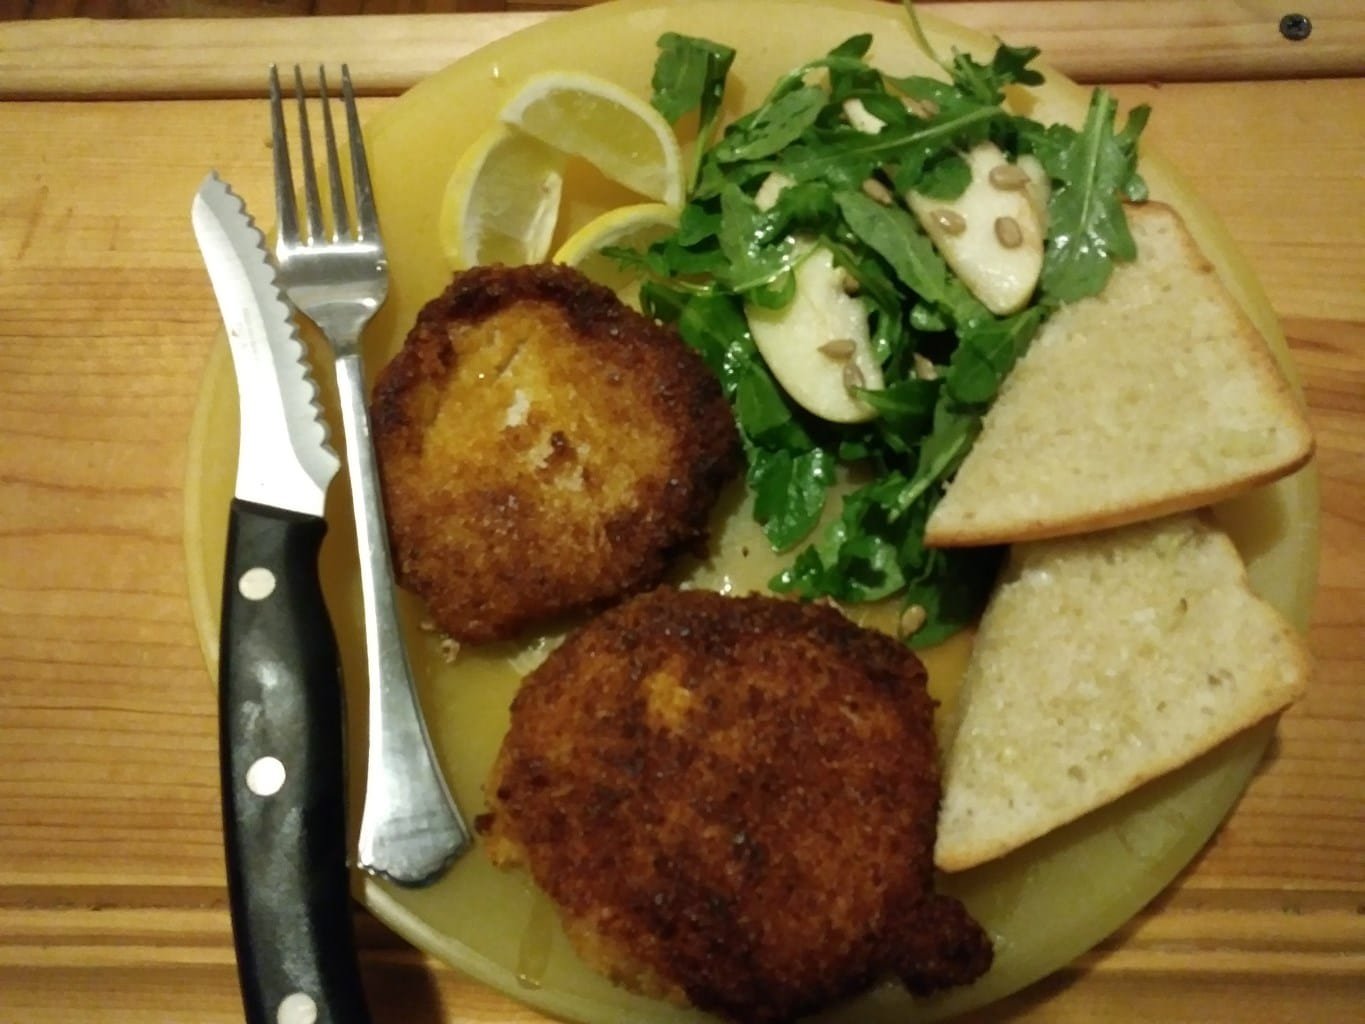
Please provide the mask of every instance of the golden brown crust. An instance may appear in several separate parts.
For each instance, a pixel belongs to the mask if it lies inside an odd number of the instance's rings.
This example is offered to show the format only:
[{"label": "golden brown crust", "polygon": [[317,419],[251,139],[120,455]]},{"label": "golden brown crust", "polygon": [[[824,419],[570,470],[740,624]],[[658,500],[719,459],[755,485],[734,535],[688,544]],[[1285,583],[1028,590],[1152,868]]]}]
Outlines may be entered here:
[{"label": "golden brown crust", "polygon": [[957,901],[934,893],[932,855],[939,795],[938,758],[923,667],[908,649],[881,634],[859,628],[833,609],[763,597],[729,598],[707,591],[661,588],[609,610],[578,631],[523,683],[489,787],[490,811],[479,822],[496,862],[523,863],[561,909],[569,934],[586,960],[618,980],[651,993],[681,995],[698,1007],[744,1022],[784,1022],[893,975],[921,994],[974,979],[991,963],[990,942]]},{"label": "golden brown crust", "polygon": [[1193,511],[1235,498],[1257,487],[1270,484],[1302,468],[1312,459],[1312,446],[1293,462],[1263,473],[1245,477],[1216,488],[1189,491],[1163,500],[1117,510],[1067,517],[1058,516],[1047,520],[1034,519],[1015,527],[996,531],[963,529],[954,532],[942,531],[926,537],[925,543],[931,547],[950,548],[993,546],[1054,540],[1115,529]]},{"label": "golden brown crust", "polygon": [[645,318],[571,268],[549,265],[475,268],[457,275],[443,294],[424,307],[402,350],[384,370],[376,386],[371,415],[399,581],[423,597],[438,628],[463,641],[497,640],[562,613],[593,607],[657,582],[674,556],[704,541],[707,513],[740,461],[736,428],[717,381],[674,331]]}]

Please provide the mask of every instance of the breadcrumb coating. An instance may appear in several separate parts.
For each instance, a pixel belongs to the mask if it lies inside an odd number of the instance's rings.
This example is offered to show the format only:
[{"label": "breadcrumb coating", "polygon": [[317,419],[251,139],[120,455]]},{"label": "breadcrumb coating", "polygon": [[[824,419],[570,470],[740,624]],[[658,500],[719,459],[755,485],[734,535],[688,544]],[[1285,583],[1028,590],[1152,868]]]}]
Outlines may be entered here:
[{"label": "breadcrumb coating", "polygon": [[736,427],[717,380],[674,331],[639,314],[571,268],[548,264],[520,267],[481,267],[457,274],[444,293],[423,308],[400,353],[384,368],[374,391],[372,422],[398,581],[424,599],[439,630],[462,642],[503,639],[568,612],[591,609],[659,582],[672,559],[705,541],[707,516],[723,484],[742,465]]},{"label": "breadcrumb coating", "polygon": [[990,940],[956,900],[933,892],[933,851],[940,790],[938,757],[924,669],[911,651],[883,634],[859,628],[834,609],[759,596],[736,598],[705,591],[664,587],[624,602],[575,631],[524,683],[513,704],[510,728],[488,784],[490,812],[478,820],[492,859],[502,865],[523,864],[560,909],[568,934],[586,961],[622,984],[751,1024],[785,1022],[892,976],[918,994],[970,981],[989,968]]}]

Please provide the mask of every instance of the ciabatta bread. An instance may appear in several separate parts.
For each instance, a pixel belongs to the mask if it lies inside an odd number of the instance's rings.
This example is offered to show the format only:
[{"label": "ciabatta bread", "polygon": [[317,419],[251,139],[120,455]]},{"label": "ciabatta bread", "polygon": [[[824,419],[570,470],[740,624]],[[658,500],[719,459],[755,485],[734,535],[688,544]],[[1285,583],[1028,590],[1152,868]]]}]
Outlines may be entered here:
[{"label": "ciabatta bread", "polygon": [[1056,311],[1007,378],[975,444],[927,524],[926,542],[932,546],[965,546],[1015,542],[1082,533],[1205,506],[1294,471],[1309,460],[1314,442],[1299,403],[1260,335],[1200,253],[1177,213],[1163,204],[1149,203],[1129,209],[1129,222],[1139,250],[1135,262],[1117,266],[1103,292]]},{"label": "ciabatta bread", "polygon": [[1304,692],[1309,660],[1300,636],[1275,610],[1252,593],[1240,557],[1227,536],[1195,515],[1187,514],[1081,537],[1019,545],[983,616],[945,743],[944,787],[935,857],[938,867],[954,872],[1001,856],[1211,749],[1224,740],[1283,708]]}]

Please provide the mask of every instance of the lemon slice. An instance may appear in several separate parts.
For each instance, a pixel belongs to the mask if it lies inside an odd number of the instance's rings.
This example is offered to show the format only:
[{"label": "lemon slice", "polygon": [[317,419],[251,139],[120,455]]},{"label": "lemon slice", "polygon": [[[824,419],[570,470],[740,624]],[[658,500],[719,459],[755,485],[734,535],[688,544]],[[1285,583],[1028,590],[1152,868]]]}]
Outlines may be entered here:
[{"label": "lemon slice", "polygon": [[591,279],[615,290],[622,299],[637,306],[640,281],[637,274],[599,251],[609,246],[616,246],[641,249],[672,232],[678,223],[678,209],[663,203],[649,203],[616,208],[590,221],[566,240],[553,257],[554,261],[575,267]]},{"label": "lemon slice", "polygon": [[565,153],[582,158],[610,178],[645,197],[674,206],[681,206],[684,193],[679,145],[669,123],[645,101],[612,82],[585,73],[553,71],[532,76],[500,112],[500,120]]},{"label": "lemon slice", "polygon": [[558,215],[563,184],[564,154],[539,140],[504,124],[494,124],[465,151],[448,180],[439,217],[439,232],[442,251],[453,270],[494,263],[513,265],[540,262],[548,255]]}]

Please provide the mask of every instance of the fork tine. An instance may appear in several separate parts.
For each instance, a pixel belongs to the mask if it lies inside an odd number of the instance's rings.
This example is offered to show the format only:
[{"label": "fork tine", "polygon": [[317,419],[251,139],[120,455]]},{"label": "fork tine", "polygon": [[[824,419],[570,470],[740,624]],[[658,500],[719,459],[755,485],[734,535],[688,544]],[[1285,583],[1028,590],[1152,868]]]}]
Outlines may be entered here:
[{"label": "fork tine", "polygon": [[269,69],[269,88],[271,108],[272,137],[277,219],[277,246],[298,244],[299,238],[294,190],[277,67],[273,63]]},{"label": "fork tine", "polygon": [[324,67],[318,68],[327,152],[329,184],[334,220],[334,240],[349,237],[350,231],[349,213],[347,208],[342,184],[339,157],[326,80]]},{"label": "fork tine", "polygon": [[303,169],[307,220],[310,240],[317,243],[323,237],[323,226],[317,179],[311,141],[307,110],[306,92],[299,65],[294,66],[295,89],[298,111],[301,158]]},{"label": "fork tine", "polygon": [[368,167],[363,135],[358,116],[348,65],[342,64],[342,86],[347,118],[353,178],[355,189],[359,238],[380,242],[380,236],[378,219]]}]

